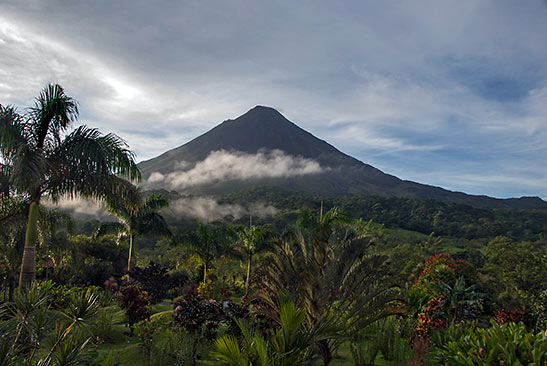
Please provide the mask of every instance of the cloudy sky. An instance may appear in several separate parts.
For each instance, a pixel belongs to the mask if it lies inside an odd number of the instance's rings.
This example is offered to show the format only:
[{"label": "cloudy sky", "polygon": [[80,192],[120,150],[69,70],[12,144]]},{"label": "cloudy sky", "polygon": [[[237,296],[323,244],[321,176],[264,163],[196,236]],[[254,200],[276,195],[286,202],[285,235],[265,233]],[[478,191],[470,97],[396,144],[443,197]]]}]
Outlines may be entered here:
[{"label": "cloudy sky", "polygon": [[191,140],[226,119],[238,117],[257,104],[275,107],[289,119],[348,154],[389,173],[407,179],[465,192],[502,197],[529,195],[547,197],[547,2],[538,0],[382,1],[242,1],[145,1],[139,0],[49,1],[1,0],[0,5],[0,103],[20,106],[22,111],[48,82],[59,82],[80,104],[80,122],[122,136],[143,161]]}]

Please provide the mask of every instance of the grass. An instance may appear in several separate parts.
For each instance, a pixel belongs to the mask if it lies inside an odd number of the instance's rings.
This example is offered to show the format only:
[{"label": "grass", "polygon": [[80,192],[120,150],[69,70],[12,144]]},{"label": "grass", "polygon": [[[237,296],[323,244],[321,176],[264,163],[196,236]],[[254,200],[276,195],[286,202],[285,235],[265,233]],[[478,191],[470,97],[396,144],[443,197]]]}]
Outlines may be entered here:
[{"label": "grass", "polygon": [[[115,305],[104,308],[113,312],[113,325],[109,342],[102,343],[95,346],[98,353],[97,362],[103,362],[107,365],[113,365],[118,364],[123,366],[127,365],[136,366],[149,366],[141,347],[141,340],[136,331],[131,335],[126,321],[125,312]],[[349,348],[349,344],[344,343],[341,347],[336,358],[331,363],[332,366],[349,366],[354,364]],[[165,317],[171,317],[172,305],[167,303],[161,303],[152,306],[152,319],[159,319]],[[167,342],[167,333],[165,330],[154,337],[154,343],[157,345]],[[375,364],[380,365],[388,365],[382,359]],[[321,364],[321,360],[317,360],[317,365]]]},{"label": "grass", "polygon": [[[146,366],[147,363],[141,350],[141,340],[136,331],[132,334],[130,332],[124,310],[120,309],[116,304],[103,309],[113,311],[113,326],[109,341],[97,345],[95,350],[99,353],[98,360],[102,361],[109,358],[114,365],[117,362],[122,365]],[[165,313],[171,315],[172,305],[169,303],[162,303],[151,306],[152,316],[163,317]],[[154,340],[160,341],[166,335],[160,334]]]}]

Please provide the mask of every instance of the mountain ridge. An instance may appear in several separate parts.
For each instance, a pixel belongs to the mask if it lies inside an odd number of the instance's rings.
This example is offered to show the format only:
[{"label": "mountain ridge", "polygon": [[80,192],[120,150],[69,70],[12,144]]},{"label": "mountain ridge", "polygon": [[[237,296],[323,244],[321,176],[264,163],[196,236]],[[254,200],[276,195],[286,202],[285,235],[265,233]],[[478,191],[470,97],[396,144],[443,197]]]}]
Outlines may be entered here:
[{"label": "mountain ridge", "polygon": [[[228,119],[189,142],[146,161],[139,163],[145,181],[155,172],[163,177],[178,172],[187,172],[197,167],[213,152],[223,151],[248,156],[266,151],[281,151],[289,156],[316,161],[324,168],[322,172],[311,174],[282,177],[256,177],[252,179],[223,179],[185,188],[184,191],[190,194],[205,194],[209,195],[226,194],[259,186],[277,186],[289,191],[328,196],[345,196],[376,195],[438,200],[449,203],[459,203],[477,207],[508,208],[547,209],[547,203],[538,197],[526,197],[502,199],[494,198],[483,195],[472,195],[447,190],[443,188],[404,180],[383,172],[340,151],[326,141],[318,138],[287,119],[275,109],[264,106],[257,106],[235,119]],[[152,188],[170,188],[158,183]]]}]

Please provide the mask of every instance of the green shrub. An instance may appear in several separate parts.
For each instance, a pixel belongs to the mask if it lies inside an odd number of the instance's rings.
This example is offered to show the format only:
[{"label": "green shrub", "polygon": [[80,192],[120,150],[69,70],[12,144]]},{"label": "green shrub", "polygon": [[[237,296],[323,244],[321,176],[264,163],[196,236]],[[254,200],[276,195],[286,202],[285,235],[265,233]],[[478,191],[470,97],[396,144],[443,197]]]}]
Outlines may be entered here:
[{"label": "green shrub", "polygon": [[110,336],[113,332],[113,312],[109,309],[100,309],[96,318],[90,325],[90,334],[94,343],[110,342]]},{"label": "green shrub", "polygon": [[380,344],[381,340],[378,334],[380,328],[377,323],[374,323],[363,329],[357,333],[351,343],[350,348],[355,365],[374,365],[374,363],[380,350]]},{"label": "green shrub", "polygon": [[547,289],[542,291],[532,303],[532,315],[535,320],[535,326],[537,330],[547,330]]},{"label": "green shrub", "polygon": [[477,327],[477,321],[472,321],[468,322],[464,322],[456,324],[452,324],[446,328],[437,330],[431,333],[429,339],[433,347],[441,347],[447,344],[458,340],[468,334],[472,333]]},{"label": "green shrub", "polygon": [[547,332],[542,332],[535,334],[528,332],[524,324],[511,323],[500,326],[493,322],[490,329],[476,329],[461,337],[438,348],[433,349],[430,355],[432,363],[436,365],[445,365],[449,366],[466,365],[545,365],[547,361]]},{"label": "green shrub", "polygon": [[380,351],[384,359],[392,365],[406,365],[406,361],[412,357],[413,353],[408,341],[412,333],[415,323],[410,320],[406,320],[392,316],[378,321],[380,330],[378,333]]},{"label": "green shrub", "polygon": [[413,323],[392,316],[378,321],[372,324],[358,333],[351,343],[350,348],[352,356],[356,365],[374,365],[377,357],[380,352],[389,365],[406,365],[406,362],[412,358],[413,352],[408,342],[410,336],[414,327]]}]

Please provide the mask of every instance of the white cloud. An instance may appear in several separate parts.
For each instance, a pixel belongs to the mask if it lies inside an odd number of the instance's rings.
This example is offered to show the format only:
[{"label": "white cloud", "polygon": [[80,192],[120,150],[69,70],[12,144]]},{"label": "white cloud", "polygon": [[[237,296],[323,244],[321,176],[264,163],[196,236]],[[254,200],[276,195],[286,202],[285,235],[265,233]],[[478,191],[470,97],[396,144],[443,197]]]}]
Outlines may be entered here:
[{"label": "white cloud", "polygon": [[261,217],[272,216],[277,214],[281,211],[273,206],[260,203],[252,203],[245,207],[238,204],[220,204],[212,198],[208,197],[188,197],[179,199],[171,203],[168,210],[178,215],[206,222],[221,220],[228,216],[238,219],[247,215],[251,215],[254,217]]},{"label": "white cloud", "polygon": [[[291,156],[280,150],[269,151],[260,151],[254,155],[242,152],[221,150],[211,152],[204,160],[197,163],[189,170],[176,170],[172,173],[164,174],[153,172],[148,180],[148,184],[164,182],[172,189],[179,189],[222,181],[264,178],[283,178],[320,173],[326,169],[314,160]],[[188,165],[178,161],[177,166]]]},{"label": "white cloud", "polygon": [[61,198],[58,202],[54,203],[50,201],[46,201],[46,205],[50,207],[57,208],[61,210],[77,216],[93,217],[94,218],[106,220],[112,220],[115,218],[107,212],[104,208],[98,201],[79,198],[70,199],[68,198]]}]

